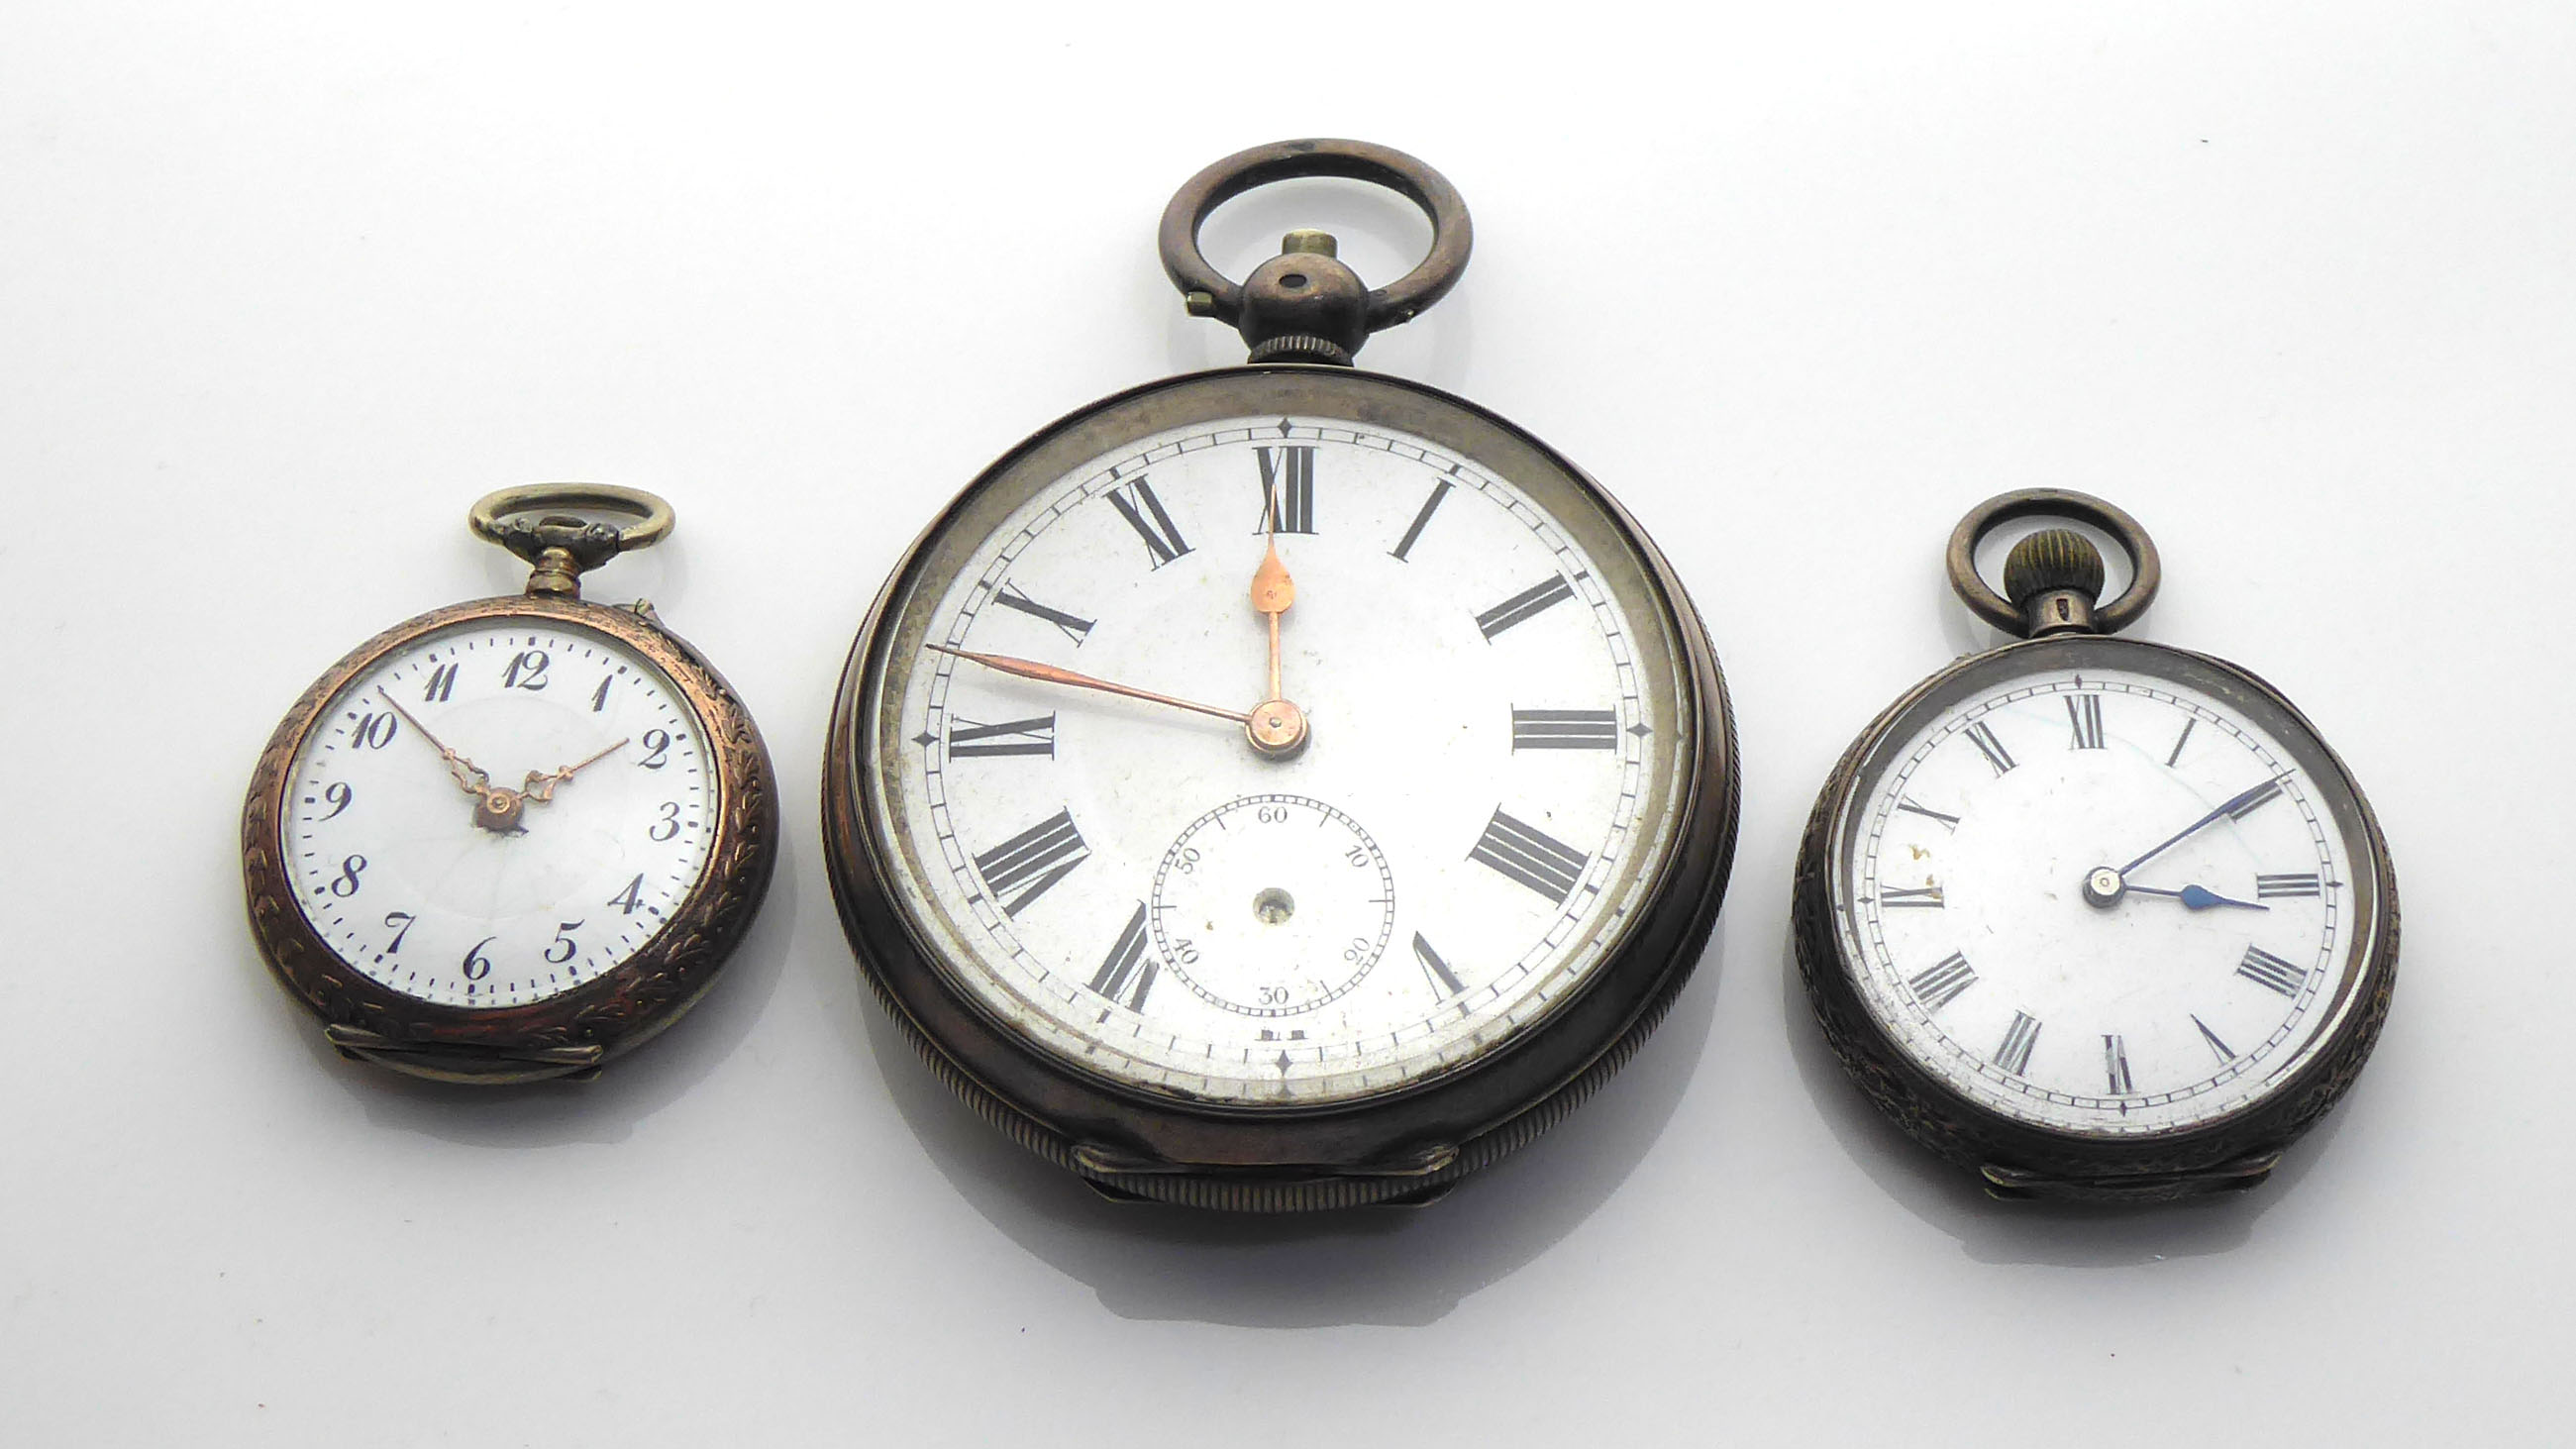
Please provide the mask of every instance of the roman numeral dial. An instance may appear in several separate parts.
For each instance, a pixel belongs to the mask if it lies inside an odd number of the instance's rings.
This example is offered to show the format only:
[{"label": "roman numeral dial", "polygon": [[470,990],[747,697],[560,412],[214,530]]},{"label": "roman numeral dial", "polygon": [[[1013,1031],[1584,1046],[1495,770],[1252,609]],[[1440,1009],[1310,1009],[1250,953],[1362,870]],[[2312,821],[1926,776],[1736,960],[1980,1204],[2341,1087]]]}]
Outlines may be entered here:
[{"label": "roman numeral dial", "polygon": [[[857,779],[871,792],[856,806],[904,893],[896,908],[976,1007],[1085,1074],[1225,1107],[1327,1106],[1459,1070],[1576,1000],[1671,892],[1706,889],[1671,870],[1672,852],[1704,835],[1720,797],[1693,793],[1703,762],[1725,753],[1679,603],[1619,519],[1560,484],[1532,490],[1437,442],[1345,420],[1265,413],[1179,425],[1077,459],[1069,445],[1006,459],[918,547],[881,606],[861,714],[877,723]],[[1274,683],[1314,729],[1304,751],[1268,756],[1254,746]],[[469,660],[458,695],[507,665]]]},{"label": "roman numeral dial", "polygon": [[1965,682],[1944,690],[1937,676],[1863,748],[1842,801],[1832,908],[1861,1001],[1896,1049],[1956,1096],[2021,1124],[2127,1140],[2219,1119],[2268,1093],[2322,1039],[2358,921],[2349,845],[2317,779],[2284,735],[2296,719],[2250,709],[2251,687],[2204,688],[2156,673],[2170,667],[2208,678],[2207,661],[2119,641],[2067,636],[1969,658],[1951,672]]},{"label": "roman numeral dial", "polygon": [[295,757],[277,843],[307,925],[356,973],[402,997],[452,1008],[518,1008],[546,1002],[620,967],[685,910],[708,865],[718,818],[719,766],[704,743],[706,731],[681,685],[621,640],[570,621],[482,619],[443,625],[390,648],[342,687]]}]

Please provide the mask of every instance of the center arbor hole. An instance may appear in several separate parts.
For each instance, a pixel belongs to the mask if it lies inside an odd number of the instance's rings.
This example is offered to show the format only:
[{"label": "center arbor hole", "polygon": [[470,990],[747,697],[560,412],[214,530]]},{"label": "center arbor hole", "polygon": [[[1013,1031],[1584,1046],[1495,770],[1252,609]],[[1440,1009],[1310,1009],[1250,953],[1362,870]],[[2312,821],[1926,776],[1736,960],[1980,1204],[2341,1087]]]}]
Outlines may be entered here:
[{"label": "center arbor hole", "polygon": [[1274,925],[1286,922],[1294,914],[1295,906],[1293,898],[1283,890],[1274,887],[1262,889],[1255,897],[1252,905],[1255,915],[1265,923]]}]

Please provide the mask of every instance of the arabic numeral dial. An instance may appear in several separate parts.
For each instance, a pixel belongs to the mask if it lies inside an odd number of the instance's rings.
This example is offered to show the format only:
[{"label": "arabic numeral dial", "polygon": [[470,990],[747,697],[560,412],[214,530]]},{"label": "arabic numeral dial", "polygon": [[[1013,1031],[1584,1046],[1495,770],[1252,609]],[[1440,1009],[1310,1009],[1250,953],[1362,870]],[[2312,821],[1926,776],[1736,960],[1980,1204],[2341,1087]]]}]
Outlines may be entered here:
[{"label": "arabic numeral dial", "polygon": [[684,694],[659,667],[607,633],[562,620],[482,617],[416,634],[365,665],[340,688],[298,745],[287,784],[279,844],[303,919],[330,950],[366,979],[419,1002],[478,1009],[529,1005],[575,990],[635,955],[698,886],[707,870],[718,787],[700,719]]}]

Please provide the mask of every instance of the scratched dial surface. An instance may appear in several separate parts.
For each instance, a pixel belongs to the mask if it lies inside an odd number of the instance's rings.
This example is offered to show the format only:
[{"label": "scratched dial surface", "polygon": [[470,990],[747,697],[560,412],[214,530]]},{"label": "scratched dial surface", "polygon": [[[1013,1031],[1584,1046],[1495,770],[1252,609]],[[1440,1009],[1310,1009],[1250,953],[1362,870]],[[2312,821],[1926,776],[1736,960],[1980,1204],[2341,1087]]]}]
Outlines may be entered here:
[{"label": "scratched dial surface", "polygon": [[[1065,1062],[1132,1088],[1186,1100],[1299,1107],[1365,1099],[1450,1073],[1535,1028],[1585,986],[1649,895],[1674,840],[1695,725],[1675,692],[1682,651],[1649,569],[1591,490],[1560,473],[1534,480],[1403,431],[1326,416],[1221,416],[1102,446],[1057,469],[1007,473],[949,518],[889,611],[895,641],[864,714],[878,729],[868,822],[901,908],[949,975],[996,1019]],[[1259,754],[1241,724],[1170,706],[1002,672],[934,646],[1008,657],[1245,713],[1269,698],[1269,635],[1249,590],[1273,538],[1295,594],[1280,620],[1280,694],[1306,711],[1310,742],[1290,759]]]},{"label": "scratched dial surface", "polygon": [[2341,774],[2304,724],[2208,661],[2128,640],[2060,639],[2003,652],[1916,704],[1865,764],[1842,818],[1832,898],[1863,1003],[1902,1052],[1969,1100],[2034,1125],[2080,1134],[2130,1136],[2202,1126],[2265,1099],[2313,1055],[2352,1006],[2373,917],[2367,837]]},{"label": "scratched dial surface", "polygon": [[[340,690],[299,749],[279,832],[299,908],[319,936],[356,971],[404,995],[447,1006],[499,1009],[544,1001],[594,980],[641,950],[706,874],[717,794],[698,716],[661,670],[601,633],[553,619],[479,619],[434,631],[394,649]],[[441,754],[453,750],[466,774],[522,796],[517,809],[478,824],[480,801]],[[578,764],[568,778],[541,778]]]}]

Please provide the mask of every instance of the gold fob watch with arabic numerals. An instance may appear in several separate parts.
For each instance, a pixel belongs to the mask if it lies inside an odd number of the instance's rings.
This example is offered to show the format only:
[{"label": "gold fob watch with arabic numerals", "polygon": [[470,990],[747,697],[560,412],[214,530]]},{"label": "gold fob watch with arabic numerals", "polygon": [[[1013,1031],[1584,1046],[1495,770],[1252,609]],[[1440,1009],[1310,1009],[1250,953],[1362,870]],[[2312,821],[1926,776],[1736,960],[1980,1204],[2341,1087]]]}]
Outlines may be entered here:
[{"label": "gold fob watch with arabic numerals", "polygon": [[772,869],[778,815],[766,749],[743,704],[704,658],[665,628],[647,602],[616,609],[580,599],[580,574],[667,534],[673,513],[653,495],[600,485],[550,484],[495,492],[473,506],[470,528],[533,565],[525,594],[448,606],[401,623],[359,646],[313,685],[274,732],[255,772],[242,819],[244,868],[252,932],[277,981],[312,1013],[341,1053],[424,1078],[505,1084],[589,1072],[674,1022],[710,986],[755,913]]},{"label": "gold fob watch with arabic numerals", "polygon": [[[1209,167],[1175,196],[1161,226],[1165,266],[1196,312],[1236,323],[1253,350],[1248,365],[1170,378],[1098,402],[1039,432],[970,484],[914,546],[874,606],[843,675],[826,763],[826,839],[837,902],[869,981],[939,1074],[1013,1138],[1113,1195],[1264,1212],[1427,1199],[1553,1124],[1628,1058],[1686,979],[1711,929],[1732,852],[1738,787],[1726,696],[1704,629],[1655,548],[1601,488],[1527,432],[1457,397],[1348,365],[1370,331],[1410,319],[1455,282],[1470,245],[1466,209],[1444,178],[1402,152],[1351,141],[1297,141],[1250,150]],[[1404,193],[1433,220],[1431,253],[1412,274],[1373,292],[1336,258],[1331,236],[1301,231],[1241,285],[1214,272],[1195,241],[1207,213],[1250,186],[1308,174],[1368,180]]]},{"label": "gold fob watch with arabic numerals", "polygon": [[[2352,1083],[2374,1043],[2394,986],[2398,925],[2395,877],[2373,813],[2343,763],[2285,697],[2235,664],[2162,645],[2110,636],[2142,615],[2161,579],[2154,545],[2126,512],[2078,492],[2033,489],[1992,499],[1963,518],[1947,549],[1952,585],[1975,614],[2021,640],[1956,661],[1893,703],[1843,756],[1816,805],[1798,857],[1794,908],[1798,962],[1827,1039],[1868,1096],[1926,1147],[1977,1172],[1994,1195],[2140,1203],[2254,1186]],[[2130,557],[2133,579],[2119,598],[2104,602],[2105,561],[2085,535],[2063,526],[2029,534],[2009,552],[2000,596],[1976,573],[1977,544],[2007,520],[2062,518],[2097,527]]]}]

